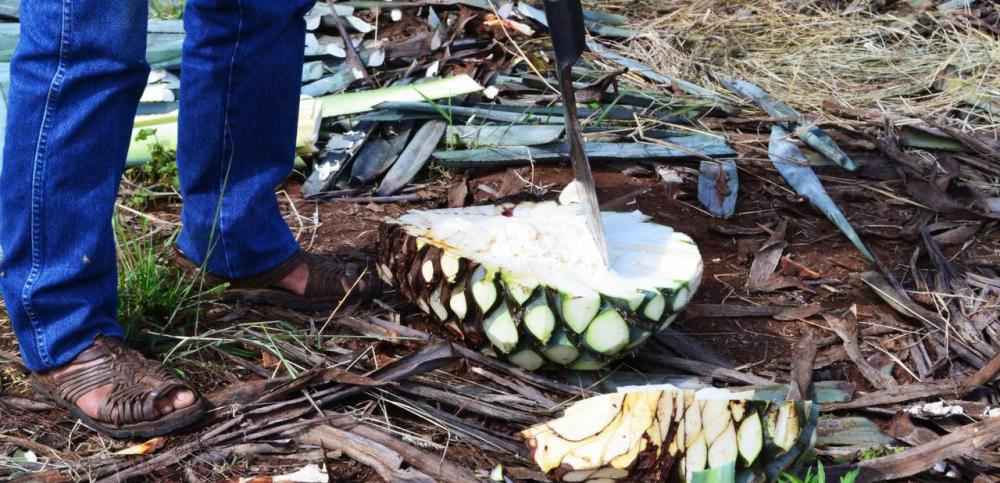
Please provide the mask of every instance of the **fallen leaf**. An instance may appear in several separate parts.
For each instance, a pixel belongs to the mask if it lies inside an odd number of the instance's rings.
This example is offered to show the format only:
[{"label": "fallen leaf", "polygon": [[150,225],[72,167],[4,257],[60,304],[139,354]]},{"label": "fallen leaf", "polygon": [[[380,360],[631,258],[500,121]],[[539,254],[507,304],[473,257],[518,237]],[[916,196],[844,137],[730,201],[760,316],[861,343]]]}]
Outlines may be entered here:
[{"label": "fallen leaf", "polygon": [[811,279],[816,279],[821,278],[821,274],[791,259],[790,255],[784,255],[780,261],[780,271],[783,274],[800,278]]},{"label": "fallen leaf", "polygon": [[134,445],[113,453],[115,455],[121,456],[134,455],[146,455],[154,452],[166,443],[166,437],[155,437],[145,442],[135,445]]}]

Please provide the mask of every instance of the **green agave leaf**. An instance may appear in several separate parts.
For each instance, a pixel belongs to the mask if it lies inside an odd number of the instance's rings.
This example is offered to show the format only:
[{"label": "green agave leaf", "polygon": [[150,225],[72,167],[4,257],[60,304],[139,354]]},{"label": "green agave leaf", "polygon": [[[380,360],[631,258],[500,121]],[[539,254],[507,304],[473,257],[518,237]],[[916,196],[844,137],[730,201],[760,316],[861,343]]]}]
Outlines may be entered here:
[{"label": "green agave leaf", "polygon": [[875,259],[836,204],[828,195],[800,149],[787,139],[789,133],[776,123],[772,128],[771,138],[768,153],[773,164],[780,174],[793,188],[797,194],[805,197],[847,236],[856,247],[870,260]]},{"label": "green agave leaf", "polygon": [[446,121],[436,120],[430,120],[419,128],[409,143],[386,174],[376,192],[378,196],[387,196],[396,192],[412,180],[426,163],[430,157],[432,152],[444,135],[447,125]]},{"label": "green agave leaf", "polygon": [[[794,130],[796,134],[808,145],[845,169],[852,171],[856,169],[856,165],[846,153],[819,127],[803,125],[796,123],[782,123],[785,129]],[[728,88],[752,100],[770,115],[777,117],[788,117],[799,116],[799,113],[759,87],[744,80],[737,80],[721,79],[722,83]]]}]

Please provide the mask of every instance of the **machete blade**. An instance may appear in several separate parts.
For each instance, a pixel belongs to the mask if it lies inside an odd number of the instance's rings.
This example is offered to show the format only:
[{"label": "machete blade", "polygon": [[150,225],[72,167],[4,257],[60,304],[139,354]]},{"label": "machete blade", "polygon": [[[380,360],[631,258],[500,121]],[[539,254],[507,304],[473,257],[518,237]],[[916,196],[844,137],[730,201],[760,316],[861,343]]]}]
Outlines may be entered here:
[{"label": "machete blade", "polygon": [[589,229],[604,263],[607,267],[609,260],[603,226],[596,194],[596,187],[589,161],[586,156],[580,131],[571,72],[572,67],[586,48],[583,15],[580,0],[544,0],[544,7],[555,52],[560,90],[566,114],[565,119],[567,138],[570,149],[570,157],[575,179],[581,190],[580,198]]}]

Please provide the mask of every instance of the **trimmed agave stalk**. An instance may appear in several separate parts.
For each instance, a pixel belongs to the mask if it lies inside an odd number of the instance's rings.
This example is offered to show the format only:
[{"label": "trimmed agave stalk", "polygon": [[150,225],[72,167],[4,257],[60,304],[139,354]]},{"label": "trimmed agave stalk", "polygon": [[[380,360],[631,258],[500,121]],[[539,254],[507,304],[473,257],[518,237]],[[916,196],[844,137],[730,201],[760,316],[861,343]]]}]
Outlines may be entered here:
[{"label": "trimmed agave stalk", "polygon": [[[175,110],[164,114],[136,116],[127,155],[126,168],[144,165],[151,160],[151,145],[157,143],[167,149],[176,149],[178,138],[178,111]],[[303,155],[317,152],[315,144],[318,140],[322,117],[322,101],[303,95],[300,99],[296,138],[296,152]],[[155,140],[140,140],[136,137],[142,129],[150,129],[155,131]]]},{"label": "trimmed agave stalk", "polygon": [[380,229],[378,274],[424,311],[432,315],[474,347],[484,345],[496,355],[530,371],[549,367],[594,370],[643,344],[651,334],[672,322],[688,301],[700,280],[703,265],[697,249],[689,237],[652,222],[639,213],[603,213],[612,260],[611,270],[591,268],[583,247],[569,246],[581,239],[573,230],[586,228],[577,206],[548,202],[411,212],[397,220],[387,220]]},{"label": "trimmed agave stalk", "polygon": [[814,442],[817,413],[811,401],[791,401],[773,402],[744,399],[748,394],[723,395],[685,390],[639,390],[598,396],[579,401],[568,407],[563,417],[529,428],[521,432],[541,470],[555,481],[581,481],[604,480],[706,482],[763,481],[773,479],[794,464]]}]

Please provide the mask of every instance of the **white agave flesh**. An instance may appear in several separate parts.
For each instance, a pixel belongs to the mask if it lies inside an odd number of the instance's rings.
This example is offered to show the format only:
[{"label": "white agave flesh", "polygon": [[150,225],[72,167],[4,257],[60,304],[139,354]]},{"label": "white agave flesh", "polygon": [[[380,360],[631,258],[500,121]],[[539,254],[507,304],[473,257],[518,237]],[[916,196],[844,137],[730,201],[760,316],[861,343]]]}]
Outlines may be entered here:
[{"label": "white agave flesh", "polygon": [[603,212],[602,217],[605,226],[610,266],[606,266],[591,239],[581,207],[575,204],[561,205],[554,202],[542,202],[409,212],[397,221],[411,235],[428,239],[456,255],[493,267],[500,267],[506,275],[518,280],[532,280],[567,294],[584,294],[595,292],[628,300],[635,299],[637,291],[651,291],[688,285],[693,290],[691,283],[700,277],[702,270],[701,255],[688,236],[649,221],[649,217],[638,212]]},{"label": "white agave flesh", "polygon": [[494,346],[504,353],[508,353],[517,345],[519,337],[516,325],[511,315],[506,307],[501,305],[491,313],[484,322],[484,330],[488,338]]},{"label": "white agave flesh", "polygon": [[[660,394],[653,392],[638,393],[636,397],[626,398],[623,412],[626,417],[622,425],[625,430],[619,429],[620,438],[617,434],[612,436],[612,441],[620,441],[620,445],[609,445],[604,457],[605,461],[610,460],[612,467],[624,469],[629,467],[635,460],[639,453],[645,449],[648,442],[644,437],[650,428],[657,428],[655,421]],[[620,451],[623,445],[625,451],[615,456],[615,453]]]},{"label": "white agave flesh", "polygon": [[[579,401],[568,407],[564,416],[553,421],[537,425],[521,432],[532,449],[532,456],[545,473],[560,468],[554,476],[563,481],[600,481],[607,478],[641,481],[654,474],[636,473],[639,453],[655,458],[675,457],[674,468],[689,482],[694,474],[709,469],[723,471],[715,476],[730,474],[737,468],[737,457],[744,462],[738,467],[747,467],[758,458],[765,440],[756,404],[743,399],[737,402],[743,412],[742,424],[737,425],[730,410],[730,400],[726,395],[736,396],[744,393],[730,393],[725,390],[699,390],[706,399],[698,399],[694,391],[671,389],[652,389],[645,391],[637,390],[603,395]],[[796,409],[795,402],[779,403],[772,413],[775,420],[782,419],[788,421],[779,424],[790,428],[792,416],[778,414],[786,405],[793,413]]]},{"label": "white agave flesh", "polygon": [[442,272],[449,283],[454,283],[457,275],[460,269],[460,259],[452,253],[446,251],[442,253],[439,264]]},{"label": "white agave flesh", "polygon": [[563,417],[546,423],[547,427],[561,438],[571,441],[580,441],[595,435],[606,429],[607,425],[620,414],[625,396],[624,394],[608,394],[586,399],[574,404],[567,409]]},{"label": "white agave flesh", "polygon": [[724,429],[716,439],[710,443],[708,451],[708,466],[711,468],[718,468],[731,463],[736,459],[738,453],[736,432],[731,420],[725,420],[726,424]]},{"label": "white agave flesh", "polygon": [[464,319],[467,313],[468,307],[467,302],[467,298],[464,291],[457,291],[452,293],[449,302],[449,306],[454,314],[460,319]]},{"label": "white agave flesh", "polygon": [[428,301],[431,309],[435,315],[437,317],[441,320],[446,320],[448,316],[448,312],[441,298],[441,290],[440,287],[434,290],[430,296]]},{"label": "white agave flesh", "polygon": [[730,422],[729,401],[723,400],[709,400],[703,402],[701,418],[706,442],[710,445],[720,436]]},{"label": "white agave flesh", "polygon": [[545,364],[545,360],[535,352],[529,349],[524,349],[509,356],[509,360],[516,365],[527,370],[536,370],[540,368]]},{"label": "white agave flesh", "polygon": [[585,481],[594,483],[608,481],[622,480],[628,477],[628,471],[617,468],[604,468],[599,470],[573,471],[568,473],[563,476],[562,481],[569,482],[581,482]]},{"label": "white agave flesh", "polygon": [[754,462],[760,453],[763,447],[763,431],[760,417],[756,411],[751,411],[742,422],[737,431],[737,443],[739,455],[747,467]]}]

